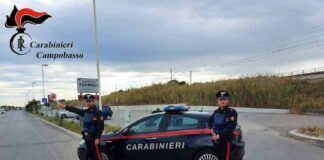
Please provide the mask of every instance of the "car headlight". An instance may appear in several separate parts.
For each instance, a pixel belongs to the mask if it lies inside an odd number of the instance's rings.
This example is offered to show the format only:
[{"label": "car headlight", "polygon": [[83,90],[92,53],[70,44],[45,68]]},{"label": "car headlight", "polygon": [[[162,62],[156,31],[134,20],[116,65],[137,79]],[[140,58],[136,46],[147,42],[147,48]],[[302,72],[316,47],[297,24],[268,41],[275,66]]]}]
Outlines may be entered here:
[{"label": "car headlight", "polygon": [[82,148],[86,148],[85,141],[83,140],[81,140],[79,144],[79,147]]}]

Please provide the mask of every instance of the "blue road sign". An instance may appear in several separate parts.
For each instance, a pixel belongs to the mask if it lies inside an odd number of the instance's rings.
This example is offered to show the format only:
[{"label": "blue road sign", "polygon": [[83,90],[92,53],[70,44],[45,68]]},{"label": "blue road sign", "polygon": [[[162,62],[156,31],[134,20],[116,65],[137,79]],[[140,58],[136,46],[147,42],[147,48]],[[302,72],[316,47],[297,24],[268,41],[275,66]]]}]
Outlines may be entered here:
[{"label": "blue road sign", "polygon": [[47,103],[47,98],[42,98],[42,103]]}]

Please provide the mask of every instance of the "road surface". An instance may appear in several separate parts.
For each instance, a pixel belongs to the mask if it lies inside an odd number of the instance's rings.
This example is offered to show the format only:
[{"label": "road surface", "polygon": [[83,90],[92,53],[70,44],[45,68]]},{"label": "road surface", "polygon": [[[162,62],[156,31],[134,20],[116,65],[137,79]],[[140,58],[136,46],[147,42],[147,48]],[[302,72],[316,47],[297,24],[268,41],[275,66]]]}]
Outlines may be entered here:
[{"label": "road surface", "polygon": [[324,123],[324,117],[316,116],[283,115],[273,114],[263,114],[241,113],[239,119],[240,123],[242,126],[246,143],[246,154],[245,159],[248,160],[323,160],[324,154],[324,148],[323,143],[317,143],[309,141],[304,141],[292,138],[287,136],[287,132],[291,129],[296,128],[307,126],[311,124],[316,124],[319,126],[323,127]]},{"label": "road surface", "polygon": [[0,160],[77,160],[76,148],[80,140],[55,128],[50,126],[36,118],[32,117],[23,111],[11,111],[4,114],[0,115]]},{"label": "road surface", "polygon": [[[245,160],[323,160],[324,154],[324,144],[310,141],[304,141],[292,138],[287,136],[287,132],[291,129],[307,126],[311,124],[316,124],[317,126],[324,127],[324,116],[307,116],[280,114],[269,114],[239,113],[239,122],[242,126],[246,143],[246,153]],[[77,159],[76,150],[79,141],[78,139],[52,127],[44,123],[37,118],[32,117],[22,111],[13,111],[0,116],[0,160],[61,160],[73,160]],[[124,124],[124,111],[114,111],[113,120],[105,122],[112,124]],[[150,111],[131,111],[131,122],[148,114]]]}]

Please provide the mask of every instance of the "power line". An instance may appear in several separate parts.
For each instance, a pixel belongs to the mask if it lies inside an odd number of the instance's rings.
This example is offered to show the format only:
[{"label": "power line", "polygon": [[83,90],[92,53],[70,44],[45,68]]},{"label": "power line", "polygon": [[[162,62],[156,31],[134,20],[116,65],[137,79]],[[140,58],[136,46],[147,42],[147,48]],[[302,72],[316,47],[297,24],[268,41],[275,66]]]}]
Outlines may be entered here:
[{"label": "power line", "polygon": [[298,48],[302,46],[305,46],[311,44],[318,43],[319,41],[320,40],[316,40],[312,41],[296,45],[283,48],[277,49],[272,51],[268,51],[268,52],[256,55],[248,57],[245,57],[238,60],[227,62],[217,65],[223,67],[225,65],[240,63],[245,63],[245,61],[248,61],[252,59],[252,60],[257,58],[261,58],[276,54],[279,54],[283,52],[291,49]]},{"label": "power line", "polygon": [[[247,73],[243,71],[247,71],[246,68],[247,67],[240,67],[239,69],[235,69],[235,71],[234,71],[230,74],[228,75],[231,76],[237,75],[237,73],[241,73],[241,75],[245,75]],[[248,68],[254,69],[262,67],[260,68],[263,68],[263,66],[258,67],[252,66],[248,66]],[[308,51],[310,49],[315,48],[312,46],[307,47],[309,48],[305,48],[303,49]],[[307,54],[303,52],[306,52],[304,51],[302,52],[302,53]],[[249,61],[252,62],[257,60],[252,60],[254,61]],[[303,50],[298,50],[301,51]]]},{"label": "power line", "polygon": [[220,61],[211,61],[203,63],[200,63],[201,66],[205,65],[217,64],[212,68],[219,67],[217,68],[222,68],[225,66],[223,65],[228,65],[230,64],[235,65],[241,63],[245,63],[250,61],[254,59],[260,59],[273,55],[277,55],[286,51],[298,48],[309,45],[316,44],[323,41],[323,39],[319,39],[310,41],[302,43],[301,43],[286,47],[278,48],[277,48],[273,50],[261,52],[262,53],[250,56],[242,57],[238,59],[234,60],[227,61],[220,63]]},{"label": "power line", "polygon": [[[323,32],[323,28],[324,24],[323,24],[313,27],[312,27],[309,29],[307,29],[290,33],[291,34],[286,34],[286,36],[284,37],[277,38],[267,41],[254,44],[254,48],[250,49],[251,50],[267,50],[269,49],[264,49],[264,47],[269,47],[273,46],[272,44],[268,45],[266,44],[273,43],[277,43],[281,42],[282,45],[282,41],[276,42],[271,40],[294,40],[292,44],[293,44],[299,41],[296,36],[296,35],[298,35],[302,36],[306,34],[306,36],[310,36],[308,35],[315,36],[311,33],[321,32],[319,33]],[[206,59],[206,61],[202,61],[202,60],[194,62],[189,65],[182,66],[181,68],[188,68],[197,65],[207,64],[210,63],[211,59],[216,59],[214,58],[216,57],[210,58],[215,55],[211,55],[203,58],[201,59]],[[316,34],[315,37],[307,37],[307,40],[317,38],[323,36],[323,34]],[[232,58],[227,58],[225,61],[233,61]],[[217,61],[221,62],[220,60]],[[239,60],[243,58],[238,59]],[[247,57],[242,57],[245,58]],[[221,60],[224,61],[223,59]],[[179,68],[181,67],[176,67]],[[293,36],[294,34],[295,36]],[[263,44],[263,48],[262,46]],[[259,47],[260,46],[262,47]]]}]

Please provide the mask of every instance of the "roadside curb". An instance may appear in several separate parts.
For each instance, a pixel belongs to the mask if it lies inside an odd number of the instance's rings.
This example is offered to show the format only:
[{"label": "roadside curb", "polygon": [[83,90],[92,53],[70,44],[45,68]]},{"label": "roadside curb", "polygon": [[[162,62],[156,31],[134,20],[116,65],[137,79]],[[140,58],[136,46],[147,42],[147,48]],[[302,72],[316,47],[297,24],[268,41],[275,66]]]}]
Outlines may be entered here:
[{"label": "roadside curb", "polygon": [[290,131],[289,130],[288,135],[295,138],[300,138],[310,140],[312,140],[324,142],[324,138],[316,137],[303,134],[298,132],[298,129],[295,129]]},{"label": "roadside curb", "polygon": [[73,132],[65,128],[61,127],[57,125],[47,121],[48,120],[43,119],[32,114],[26,112],[26,113],[35,118],[39,119],[45,123],[51,126],[53,126],[53,127],[63,131],[64,132],[76,138],[81,139],[82,137],[81,135]]}]

